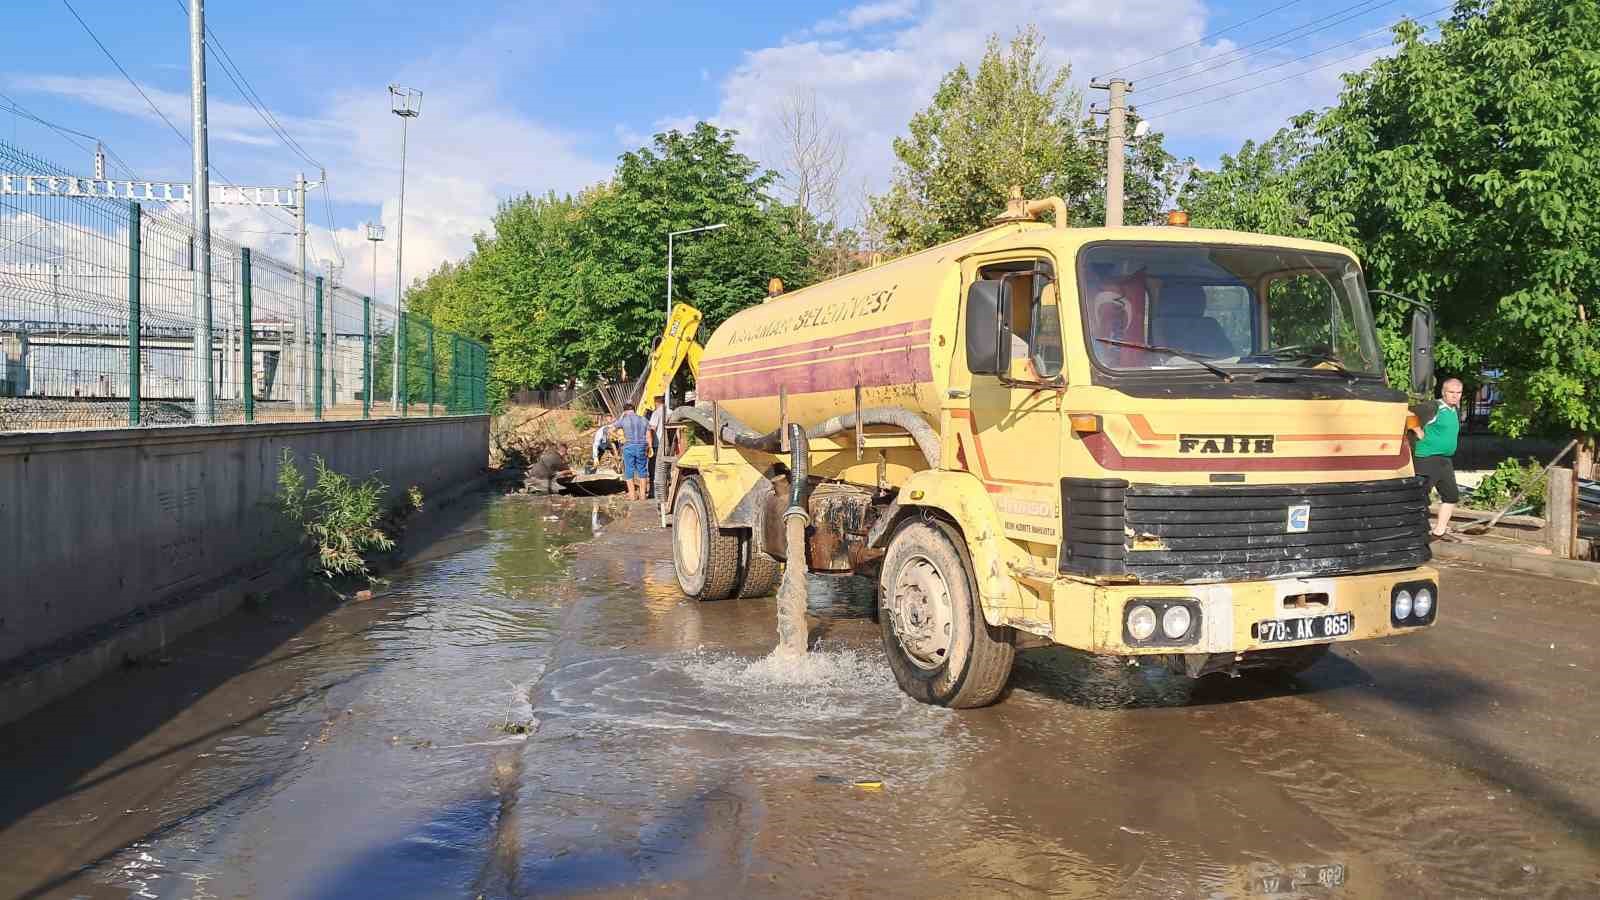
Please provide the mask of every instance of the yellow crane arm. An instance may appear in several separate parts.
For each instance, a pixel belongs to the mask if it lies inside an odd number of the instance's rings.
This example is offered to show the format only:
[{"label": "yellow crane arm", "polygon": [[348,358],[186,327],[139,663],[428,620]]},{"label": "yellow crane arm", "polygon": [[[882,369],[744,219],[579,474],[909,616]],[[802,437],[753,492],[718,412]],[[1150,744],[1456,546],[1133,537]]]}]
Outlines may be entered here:
[{"label": "yellow crane arm", "polygon": [[653,409],[656,397],[663,395],[680,368],[687,363],[692,374],[697,375],[703,347],[694,339],[703,318],[700,311],[684,303],[677,303],[673,307],[663,334],[652,350],[637,409],[641,415],[647,415]]}]

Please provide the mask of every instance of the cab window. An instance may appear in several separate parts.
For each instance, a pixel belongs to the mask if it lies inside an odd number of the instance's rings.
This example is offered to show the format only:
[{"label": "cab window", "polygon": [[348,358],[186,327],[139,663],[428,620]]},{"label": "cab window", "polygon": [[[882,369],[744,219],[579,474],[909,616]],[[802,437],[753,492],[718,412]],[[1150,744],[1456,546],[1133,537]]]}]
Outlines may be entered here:
[{"label": "cab window", "polygon": [[1004,338],[1010,345],[1011,376],[1025,380],[1053,380],[1061,374],[1063,363],[1059,288],[1052,264],[1044,258],[995,264],[979,268],[978,279],[1008,281],[1010,303],[1003,311]]}]

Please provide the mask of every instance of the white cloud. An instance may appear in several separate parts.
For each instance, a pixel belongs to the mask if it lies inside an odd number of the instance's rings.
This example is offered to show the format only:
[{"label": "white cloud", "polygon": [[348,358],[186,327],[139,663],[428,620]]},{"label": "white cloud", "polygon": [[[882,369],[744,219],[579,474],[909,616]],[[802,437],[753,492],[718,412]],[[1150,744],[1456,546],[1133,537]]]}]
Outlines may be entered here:
[{"label": "white cloud", "polygon": [[855,31],[889,23],[911,19],[917,11],[918,0],[880,0],[854,6],[836,16],[823,20],[808,30],[813,34],[832,34]]},{"label": "white cloud", "polygon": [[[584,156],[574,135],[519,114],[496,95],[493,82],[458,76],[449,68],[417,73],[413,82],[427,86],[422,115],[408,124],[404,251],[406,282],[470,251],[474,235],[486,229],[500,202],[520,192],[573,191],[609,176],[611,163]],[[385,84],[330,91],[327,105],[308,118],[274,114],[310,155],[327,165],[338,205],[354,203],[376,208],[389,237],[378,249],[378,295],[387,301],[393,298],[396,247],[399,242],[400,122],[391,112]],[[294,167],[308,168],[283,147],[251,107],[213,99],[208,106],[215,182],[226,176],[239,183],[291,184]],[[143,99],[125,82],[112,79],[30,75],[7,82],[14,90],[74,100],[109,111],[158,122]],[[297,257],[290,212],[247,207],[213,206],[214,232],[293,264]],[[373,260],[362,222],[346,222],[334,233],[327,228],[322,194],[314,189],[308,199],[309,260],[333,256],[335,243],[347,262],[344,278],[358,290],[371,291]],[[189,122],[188,96],[145,88],[153,101],[182,130]],[[183,149],[172,140],[165,143],[169,172],[187,172],[174,156]]]},{"label": "white cloud", "polygon": [[[1342,73],[1364,66],[1379,50],[1230,100],[1184,109],[1257,83],[1247,78],[1163,104],[1159,99],[1294,58],[1311,50],[1303,40],[1265,53],[1216,58],[1240,47],[1230,40],[1200,41],[1216,23],[1203,0],[1130,0],[1112,5],[1098,0],[1020,0],[1006,5],[979,0],[930,0],[924,3],[868,3],[817,24],[793,40],[747,52],[738,66],[722,80],[719,106],[711,120],[738,130],[748,153],[773,160],[778,113],[786,94],[815,91],[818,105],[849,138],[854,177],[879,191],[887,184],[893,167],[892,140],[904,132],[911,115],[929,103],[940,78],[959,63],[976,64],[991,32],[1005,40],[1031,23],[1044,35],[1049,62],[1072,65],[1072,83],[1092,101],[1098,98],[1088,87],[1090,79],[1126,66],[1136,86],[1131,102],[1151,104],[1147,114],[1155,128],[1166,133],[1168,147],[1180,156],[1271,134],[1295,113],[1335,102]],[[1352,53],[1359,44],[1273,70],[1267,82]],[[1196,45],[1139,66],[1132,65],[1174,46]],[[864,36],[855,30],[885,23],[896,26]],[[1148,80],[1152,87],[1141,86],[1142,77],[1193,64]],[[1386,42],[1377,36],[1367,43],[1376,47]]]}]

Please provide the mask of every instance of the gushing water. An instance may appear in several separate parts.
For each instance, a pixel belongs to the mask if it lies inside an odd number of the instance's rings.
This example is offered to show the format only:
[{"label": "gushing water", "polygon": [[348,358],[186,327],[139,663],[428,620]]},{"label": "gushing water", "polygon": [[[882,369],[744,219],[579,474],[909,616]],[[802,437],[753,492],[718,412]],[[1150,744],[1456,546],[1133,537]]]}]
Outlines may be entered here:
[{"label": "gushing water", "polygon": [[786,542],[786,564],[777,597],[778,634],[779,640],[774,656],[798,657],[805,654],[807,647],[807,629],[805,619],[807,604],[805,562],[805,516],[797,513],[785,516]]}]

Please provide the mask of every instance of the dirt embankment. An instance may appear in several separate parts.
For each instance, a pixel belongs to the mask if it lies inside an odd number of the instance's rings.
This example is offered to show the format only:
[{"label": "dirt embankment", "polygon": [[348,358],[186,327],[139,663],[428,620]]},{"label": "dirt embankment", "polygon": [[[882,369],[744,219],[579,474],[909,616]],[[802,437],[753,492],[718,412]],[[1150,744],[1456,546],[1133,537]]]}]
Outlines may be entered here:
[{"label": "dirt embankment", "polygon": [[579,464],[588,461],[594,430],[609,417],[597,412],[565,409],[552,410],[533,406],[513,405],[503,414],[493,419],[491,426],[490,466],[496,468],[525,468],[550,451],[557,453],[569,464]]}]

